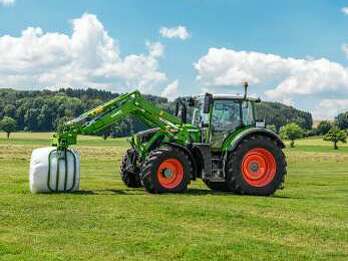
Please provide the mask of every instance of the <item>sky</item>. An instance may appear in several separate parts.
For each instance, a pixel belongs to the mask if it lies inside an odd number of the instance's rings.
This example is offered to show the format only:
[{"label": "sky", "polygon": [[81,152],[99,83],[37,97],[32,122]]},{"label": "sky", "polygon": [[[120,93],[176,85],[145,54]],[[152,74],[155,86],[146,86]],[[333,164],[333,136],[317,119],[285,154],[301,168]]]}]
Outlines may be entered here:
[{"label": "sky", "polygon": [[164,96],[170,99],[184,95],[197,95],[205,92],[220,93],[243,93],[242,82],[249,81],[249,93],[265,100],[282,102],[312,113],[314,119],[332,119],[339,113],[348,110],[348,0],[271,0],[265,1],[253,0],[179,0],[175,1],[145,0],[76,0],[72,1],[62,0],[39,1],[29,0],[0,0],[0,88],[13,88],[21,90],[72,88],[91,88],[104,89],[116,92],[125,92],[138,89],[144,93]]}]

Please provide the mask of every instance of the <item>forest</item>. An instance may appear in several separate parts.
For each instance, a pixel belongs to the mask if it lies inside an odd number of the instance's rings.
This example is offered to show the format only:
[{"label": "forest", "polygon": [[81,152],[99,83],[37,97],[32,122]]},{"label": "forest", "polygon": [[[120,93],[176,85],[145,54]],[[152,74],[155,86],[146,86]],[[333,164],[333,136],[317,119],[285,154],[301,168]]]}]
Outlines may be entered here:
[{"label": "forest", "polygon": [[[58,127],[60,123],[76,117],[82,113],[107,101],[118,96],[119,94],[104,90],[88,89],[69,89],[71,88],[54,91],[47,90],[37,91],[25,91],[9,89],[0,89],[0,120],[5,117],[9,117],[14,119],[16,123],[16,130],[21,131],[42,132],[53,131]],[[265,120],[267,125],[273,126],[277,132],[283,126],[290,122],[294,122],[309,132],[312,128],[313,122],[311,114],[280,103],[266,102],[262,102],[256,105],[256,118],[261,121]],[[106,131],[114,136],[126,136],[146,128],[143,124],[135,119],[124,119],[120,124]],[[175,111],[175,102],[170,102],[165,98],[149,95],[145,95],[146,99],[154,103],[158,106],[172,113]]]}]

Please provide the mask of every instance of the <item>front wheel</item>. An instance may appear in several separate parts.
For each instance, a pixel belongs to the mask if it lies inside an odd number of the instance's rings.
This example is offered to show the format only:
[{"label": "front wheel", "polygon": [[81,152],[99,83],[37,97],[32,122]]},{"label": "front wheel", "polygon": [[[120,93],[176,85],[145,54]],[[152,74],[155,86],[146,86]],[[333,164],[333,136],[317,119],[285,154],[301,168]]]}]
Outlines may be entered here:
[{"label": "front wheel", "polygon": [[167,147],[162,147],[150,152],[148,156],[143,165],[141,174],[142,180],[143,185],[146,191],[152,193],[165,193],[169,192],[174,193],[178,193],[186,191],[190,178],[190,174],[192,170],[191,162],[188,157],[184,152],[179,149],[169,146],[165,146]]},{"label": "front wheel", "polygon": [[136,166],[135,161],[136,163],[137,154],[135,150],[131,149],[129,149],[125,154],[122,160],[120,168],[120,172],[121,178],[124,184],[128,187],[132,188],[136,188],[141,187],[141,181],[139,175],[139,170]]},{"label": "front wheel", "polygon": [[226,164],[226,174],[227,184],[232,191],[239,194],[244,194],[265,196],[273,194],[278,188],[282,187],[287,172],[285,156],[282,150],[275,141],[265,136],[253,136],[244,139],[234,151],[229,154]]}]

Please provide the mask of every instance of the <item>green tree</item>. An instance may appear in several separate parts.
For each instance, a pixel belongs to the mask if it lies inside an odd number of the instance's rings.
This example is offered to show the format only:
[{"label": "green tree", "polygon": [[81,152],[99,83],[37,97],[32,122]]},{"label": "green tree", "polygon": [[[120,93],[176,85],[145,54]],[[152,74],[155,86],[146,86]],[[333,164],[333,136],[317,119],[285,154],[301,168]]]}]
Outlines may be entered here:
[{"label": "green tree", "polygon": [[317,128],[319,136],[320,135],[324,135],[328,133],[328,132],[332,127],[332,126],[331,122],[327,121],[322,121],[318,124]]},{"label": "green tree", "polygon": [[4,115],[9,117],[14,118],[16,115],[16,107],[14,105],[10,104],[9,104],[5,106],[4,109]]},{"label": "green tree", "polygon": [[271,124],[269,125],[267,125],[266,128],[276,133],[277,133],[277,129],[275,125]]},{"label": "green tree", "polygon": [[0,129],[6,132],[7,133],[7,137],[9,140],[10,134],[16,130],[17,126],[16,122],[13,118],[5,116],[0,122]]},{"label": "green tree", "polygon": [[334,145],[334,149],[337,150],[338,148],[337,143],[339,142],[346,143],[347,135],[346,131],[340,129],[336,126],[333,126],[324,137],[323,139],[326,141],[329,141],[333,143]]},{"label": "green tree", "polygon": [[348,129],[348,112],[346,112],[339,114],[335,119],[335,120],[337,124],[340,129]]},{"label": "green tree", "polygon": [[[47,90],[39,91],[22,91],[10,89],[0,89],[0,120],[5,116],[11,117],[17,121],[17,130],[36,131],[53,131],[58,125],[58,123],[77,117],[83,112],[87,111],[109,100],[118,96],[119,94],[101,90],[91,89],[62,89],[58,91],[51,91]],[[256,112],[260,120],[265,120],[267,125],[274,125],[277,132],[283,126],[289,122],[294,122],[306,130],[310,130],[312,125],[312,117],[310,113],[300,111],[294,108],[278,103],[263,102],[256,104]],[[142,122],[136,119],[127,118],[119,124],[112,131],[113,136],[129,136],[131,133],[140,131],[148,128]],[[149,95],[145,95],[146,99],[154,103],[161,108],[171,113],[175,112],[175,102],[170,102],[165,98]]]},{"label": "green tree", "polygon": [[304,133],[303,129],[296,123],[289,123],[287,124],[281,128],[280,133],[280,135],[283,139],[287,139],[291,141],[290,144],[291,147],[294,147],[295,143],[295,140],[303,137]]}]

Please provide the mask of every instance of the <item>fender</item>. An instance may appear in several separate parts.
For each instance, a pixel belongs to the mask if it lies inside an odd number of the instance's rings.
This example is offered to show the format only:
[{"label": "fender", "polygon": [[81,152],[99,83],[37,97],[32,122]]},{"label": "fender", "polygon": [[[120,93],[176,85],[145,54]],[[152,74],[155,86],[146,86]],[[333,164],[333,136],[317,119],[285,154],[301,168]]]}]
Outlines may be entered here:
[{"label": "fender", "polygon": [[231,151],[235,149],[243,139],[252,135],[261,135],[266,136],[276,141],[279,147],[283,149],[284,147],[285,149],[285,145],[284,143],[278,135],[272,131],[265,128],[244,128],[237,132],[233,133],[228,136],[227,137],[223,143],[222,147],[223,151]]}]

